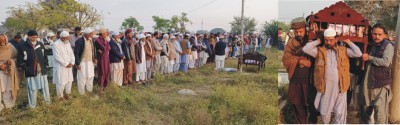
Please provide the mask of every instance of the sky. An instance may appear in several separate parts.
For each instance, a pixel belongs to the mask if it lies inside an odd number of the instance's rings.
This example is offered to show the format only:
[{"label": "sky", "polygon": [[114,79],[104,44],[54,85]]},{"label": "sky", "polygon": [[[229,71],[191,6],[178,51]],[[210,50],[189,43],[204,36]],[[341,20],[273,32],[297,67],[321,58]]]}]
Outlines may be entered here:
[{"label": "sky", "polygon": [[[192,22],[192,24],[187,24],[187,29],[191,31],[196,31],[202,29],[201,23],[203,22],[203,30],[210,30],[214,28],[222,28],[228,31],[231,29],[229,22],[233,22],[233,16],[241,16],[241,4],[242,0],[76,0],[79,2],[89,4],[102,12],[104,16],[104,21],[103,19],[104,26],[111,30],[118,31],[124,19],[130,16],[135,17],[144,28],[145,31],[153,31],[154,22],[151,17],[154,15],[169,19],[174,15],[179,15],[183,12],[188,12],[188,17]],[[264,22],[269,20],[278,19],[278,0],[245,0],[245,16],[254,17],[258,24],[256,28],[259,30]],[[1,0],[0,9],[0,22],[4,22],[6,17],[8,16],[7,12],[7,8],[11,6],[23,5],[27,2],[31,2],[36,3],[36,0]]]},{"label": "sky", "polygon": [[293,19],[299,17],[303,17],[304,14],[304,18],[311,14],[312,10],[315,13],[325,8],[325,7],[329,7],[330,5],[334,4],[340,0],[279,0],[278,5],[278,20],[281,21],[285,22],[289,22]]}]

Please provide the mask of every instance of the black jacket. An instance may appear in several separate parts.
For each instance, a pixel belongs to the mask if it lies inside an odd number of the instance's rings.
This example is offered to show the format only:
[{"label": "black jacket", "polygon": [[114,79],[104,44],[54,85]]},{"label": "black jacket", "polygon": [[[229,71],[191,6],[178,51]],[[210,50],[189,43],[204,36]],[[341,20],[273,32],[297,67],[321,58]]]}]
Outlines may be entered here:
[{"label": "black jacket", "polygon": [[215,50],[215,55],[219,55],[220,56],[225,55],[225,52],[226,44],[224,41],[223,43],[221,39],[220,41],[216,43]]},{"label": "black jacket", "polygon": [[[121,51],[117,44],[114,39],[110,39],[112,40],[109,42],[110,48],[111,46],[111,51],[109,51],[109,55],[110,63],[117,63],[121,62],[121,61],[125,55],[120,53],[122,52]],[[122,46],[121,44],[121,48],[122,50]]]},{"label": "black jacket", "polygon": [[[38,65],[35,66],[35,59],[37,59],[39,66],[40,64],[41,69],[41,73],[42,75],[46,75],[47,74],[48,60],[47,56],[45,56],[46,52],[45,51],[44,44],[40,42],[37,42],[36,46],[33,46],[31,42],[28,39],[27,41],[21,44],[20,45],[20,49],[18,53],[17,61],[19,66],[25,71],[25,77],[33,77],[37,76],[37,67]],[[24,58],[25,56],[26,54],[26,58]]]},{"label": "black jacket", "polygon": [[[84,41],[85,43],[85,39],[86,38],[83,37],[79,38],[77,41],[76,39],[74,50],[75,61],[75,65],[78,65],[76,66],[80,65],[83,52],[84,52],[85,45]],[[96,55],[96,54],[94,50],[96,50],[95,45],[94,47],[94,43],[93,41],[95,40],[92,40],[92,49],[94,49],[90,51],[92,51],[92,59],[94,62]]]}]

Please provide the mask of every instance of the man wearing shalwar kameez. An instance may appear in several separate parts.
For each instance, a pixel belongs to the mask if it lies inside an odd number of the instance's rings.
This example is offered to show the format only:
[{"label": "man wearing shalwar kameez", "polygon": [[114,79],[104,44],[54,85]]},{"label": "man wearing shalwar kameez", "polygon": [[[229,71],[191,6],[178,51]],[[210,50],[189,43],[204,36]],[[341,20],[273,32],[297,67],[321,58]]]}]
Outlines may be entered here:
[{"label": "man wearing shalwar kameez", "polygon": [[95,39],[95,43],[97,55],[98,65],[97,63],[98,74],[99,78],[98,78],[100,89],[103,90],[107,86],[110,73],[110,65],[109,56],[109,52],[111,49],[111,48],[107,39],[106,41],[107,35],[108,37],[107,29],[103,28],[100,28],[99,31],[99,37]]},{"label": "man wearing shalwar kameez", "polygon": [[144,48],[145,42],[145,35],[143,34],[139,34],[137,38],[139,39],[139,41],[135,46],[135,50],[136,56],[135,54],[137,70],[136,77],[136,82],[137,80],[140,84],[144,84],[144,82],[146,79],[146,72],[147,70],[146,63],[145,46]]},{"label": "man wearing shalwar kameez", "polygon": [[154,48],[155,52],[155,55],[152,61],[153,61],[153,68],[152,73],[153,71],[153,75],[154,77],[155,73],[160,72],[161,63],[161,59],[160,55],[162,50],[162,47],[161,47],[159,39],[160,35],[157,31],[153,33],[152,44]]},{"label": "man wearing shalwar kameez", "polygon": [[162,48],[163,48],[160,54],[161,60],[161,74],[167,74],[168,72],[169,61],[168,57],[170,52],[170,50],[168,46],[169,42],[169,36],[168,34],[164,34],[161,43],[160,43]]},{"label": "man wearing shalwar kameez", "polygon": [[176,51],[174,43],[175,39],[176,39],[175,36],[171,35],[173,36],[170,36],[170,39],[168,44],[169,54],[168,58],[169,60],[168,73],[173,73],[173,68],[175,64],[176,56]]},{"label": "man wearing shalwar kameez", "polygon": [[133,30],[131,29],[127,29],[125,32],[125,37],[121,45],[122,45],[122,49],[125,56],[124,65],[124,72],[123,77],[124,81],[123,82],[125,85],[130,84],[132,84],[132,81],[133,73],[136,73],[136,69],[135,54],[135,45],[133,35]]},{"label": "man wearing shalwar kameez", "polygon": [[43,96],[43,98],[47,104],[50,104],[51,102],[49,91],[47,76],[47,67],[48,65],[47,56],[45,56],[45,50],[44,45],[40,42],[37,41],[38,37],[38,33],[34,30],[30,30],[28,33],[28,40],[25,42],[21,44],[19,53],[18,54],[17,62],[22,69],[24,69],[26,80],[28,92],[28,96],[29,106],[30,108],[34,108],[36,107],[37,91],[41,89],[41,93]]},{"label": "man wearing shalwar kameez", "polygon": [[[181,63],[181,59],[182,49],[180,43],[176,38],[174,41],[173,39],[174,46],[176,50],[176,58],[173,70],[173,72],[177,72],[179,69]],[[179,34],[174,35],[177,37],[178,35]]]},{"label": "man wearing shalwar kameez", "polygon": [[[69,34],[67,31],[63,31],[60,35],[60,39],[56,41],[53,45],[52,52],[53,50],[54,59],[53,64],[54,62],[53,69],[53,82],[56,86],[56,91],[57,95],[60,99],[64,99],[68,100],[69,98],[69,94],[71,93],[72,83],[74,78],[73,77],[72,67],[73,67],[75,63],[75,59],[73,51],[69,42]],[[65,96],[64,93],[64,89],[65,91]]]},{"label": "man wearing shalwar kameez", "polygon": [[95,60],[95,50],[93,41],[92,36],[93,38],[93,31],[90,29],[86,29],[85,28],[83,37],[79,38],[75,43],[74,53],[75,59],[75,65],[77,69],[77,82],[78,90],[81,95],[85,94],[85,88],[89,93],[92,92],[93,88],[94,71],[95,69],[94,64],[98,63],[96,58]]},{"label": "man wearing shalwar kameez", "polygon": [[394,53],[394,45],[387,39],[387,32],[385,28],[380,24],[376,24],[372,29],[372,39],[373,41],[371,46],[368,50],[368,54],[363,54],[362,57],[365,62],[366,60],[365,74],[364,79],[360,87],[359,101],[360,105],[359,109],[360,119],[360,124],[388,124],[389,104],[392,98],[391,86],[392,82],[392,61]]},{"label": "man wearing shalwar kameez", "polygon": [[151,38],[151,34],[146,34],[145,52],[146,54],[146,68],[147,66],[146,79],[148,80],[152,80],[151,75],[152,75],[153,61],[155,53],[155,51],[152,45],[151,40],[152,40]]},{"label": "man wearing shalwar kameez", "polygon": [[351,48],[347,48],[346,46],[339,46],[337,43],[336,31],[333,29],[326,29],[324,32],[324,37],[325,45],[320,47],[318,46],[322,41],[318,40],[306,44],[302,49],[305,53],[315,58],[314,79],[314,85],[318,91],[315,100],[314,104],[316,108],[320,111],[322,119],[322,124],[329,124],[331,120],[332,113],[334,113],[334,124],[346,124],[347,114],[347,91],[350,86],[349,57],[353,58],[357,57],[361,57],[362,53],[358,47],[348,39],[343,41]]},{"label": "man wearing shalwar kameez", "polygon": [[109,54],[110,62],[111,78],[111,82],[117,84],[118,86],[122,86],[123,80],[123,76],[124,64],[123,60],[125,59],[122,49],[120,37],[118,32],[113,32],[112,35],[111,41],[109,42],[111,49],[110,53]]},{"label": "man wearing shalwar kameez", "polygon": [[191,51],[189,40],[188,41],[189,35],[185,35],[183,40],[180,43],[180,45],[182,49],[181,60],[180,69],[181,71],[186,72],[188,71],[189,59],[189,55]]},{"label": "man wearing shalwar kameez", "polygon": [[[16,98],[19,88],[19,82],[20,78],[16,65],[16,60],[18,52],[16,48],[10,43],[8,43],[8,39],[6,35],[1,33],[0,34],[0,86],[1,90],[0,94],[0,112],[2,111],[4,107],[7,108],[12,108],[15,104]],[[3,102],[2,104],[1,102],[2,100]]]}]

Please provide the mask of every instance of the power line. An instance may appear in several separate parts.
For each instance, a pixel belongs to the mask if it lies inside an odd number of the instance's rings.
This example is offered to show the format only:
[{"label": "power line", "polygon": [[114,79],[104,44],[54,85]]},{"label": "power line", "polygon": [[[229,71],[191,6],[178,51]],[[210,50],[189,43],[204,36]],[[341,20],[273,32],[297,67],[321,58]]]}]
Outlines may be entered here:
[{"label": "power line", "polygon": [[212,3],[216,2],[218,0],[213,0],[204,5],[194,9],[190,11],[187,12],[190,13],[198,10],[207,6]]}]

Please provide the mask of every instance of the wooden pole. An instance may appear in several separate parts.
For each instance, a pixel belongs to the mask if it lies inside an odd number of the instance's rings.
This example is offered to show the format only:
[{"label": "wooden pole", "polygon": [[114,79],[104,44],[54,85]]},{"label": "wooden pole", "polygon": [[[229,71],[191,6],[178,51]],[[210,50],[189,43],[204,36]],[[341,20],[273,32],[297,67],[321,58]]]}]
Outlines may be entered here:
[{"label": "wooden pole", "polygon": [[243,60],[243,50],[244,34],[244,1],[246,0],[242,0],[242,4],[241,19],[241,41],[238,42],[242,42],[240,44],[240,53],[241,51],[240,59],[239,70],[242,74]]},{"label": "wooden pole", "polygon": [[[400,80],[400,71],[400,40],[399,36],[400,30],[400,15],[397,20],[396,33],[395,31],[396,36],[395,43],[395,50],[392,68],[393,72],[392,79],[393,80],[392,83],[391,88],[393,95],[393,97],[390,103],[389,110],[390,115],[389,116],[389,123],[400,123]],[[399,15],[400,13],[400,8],[398,13]]]}]

